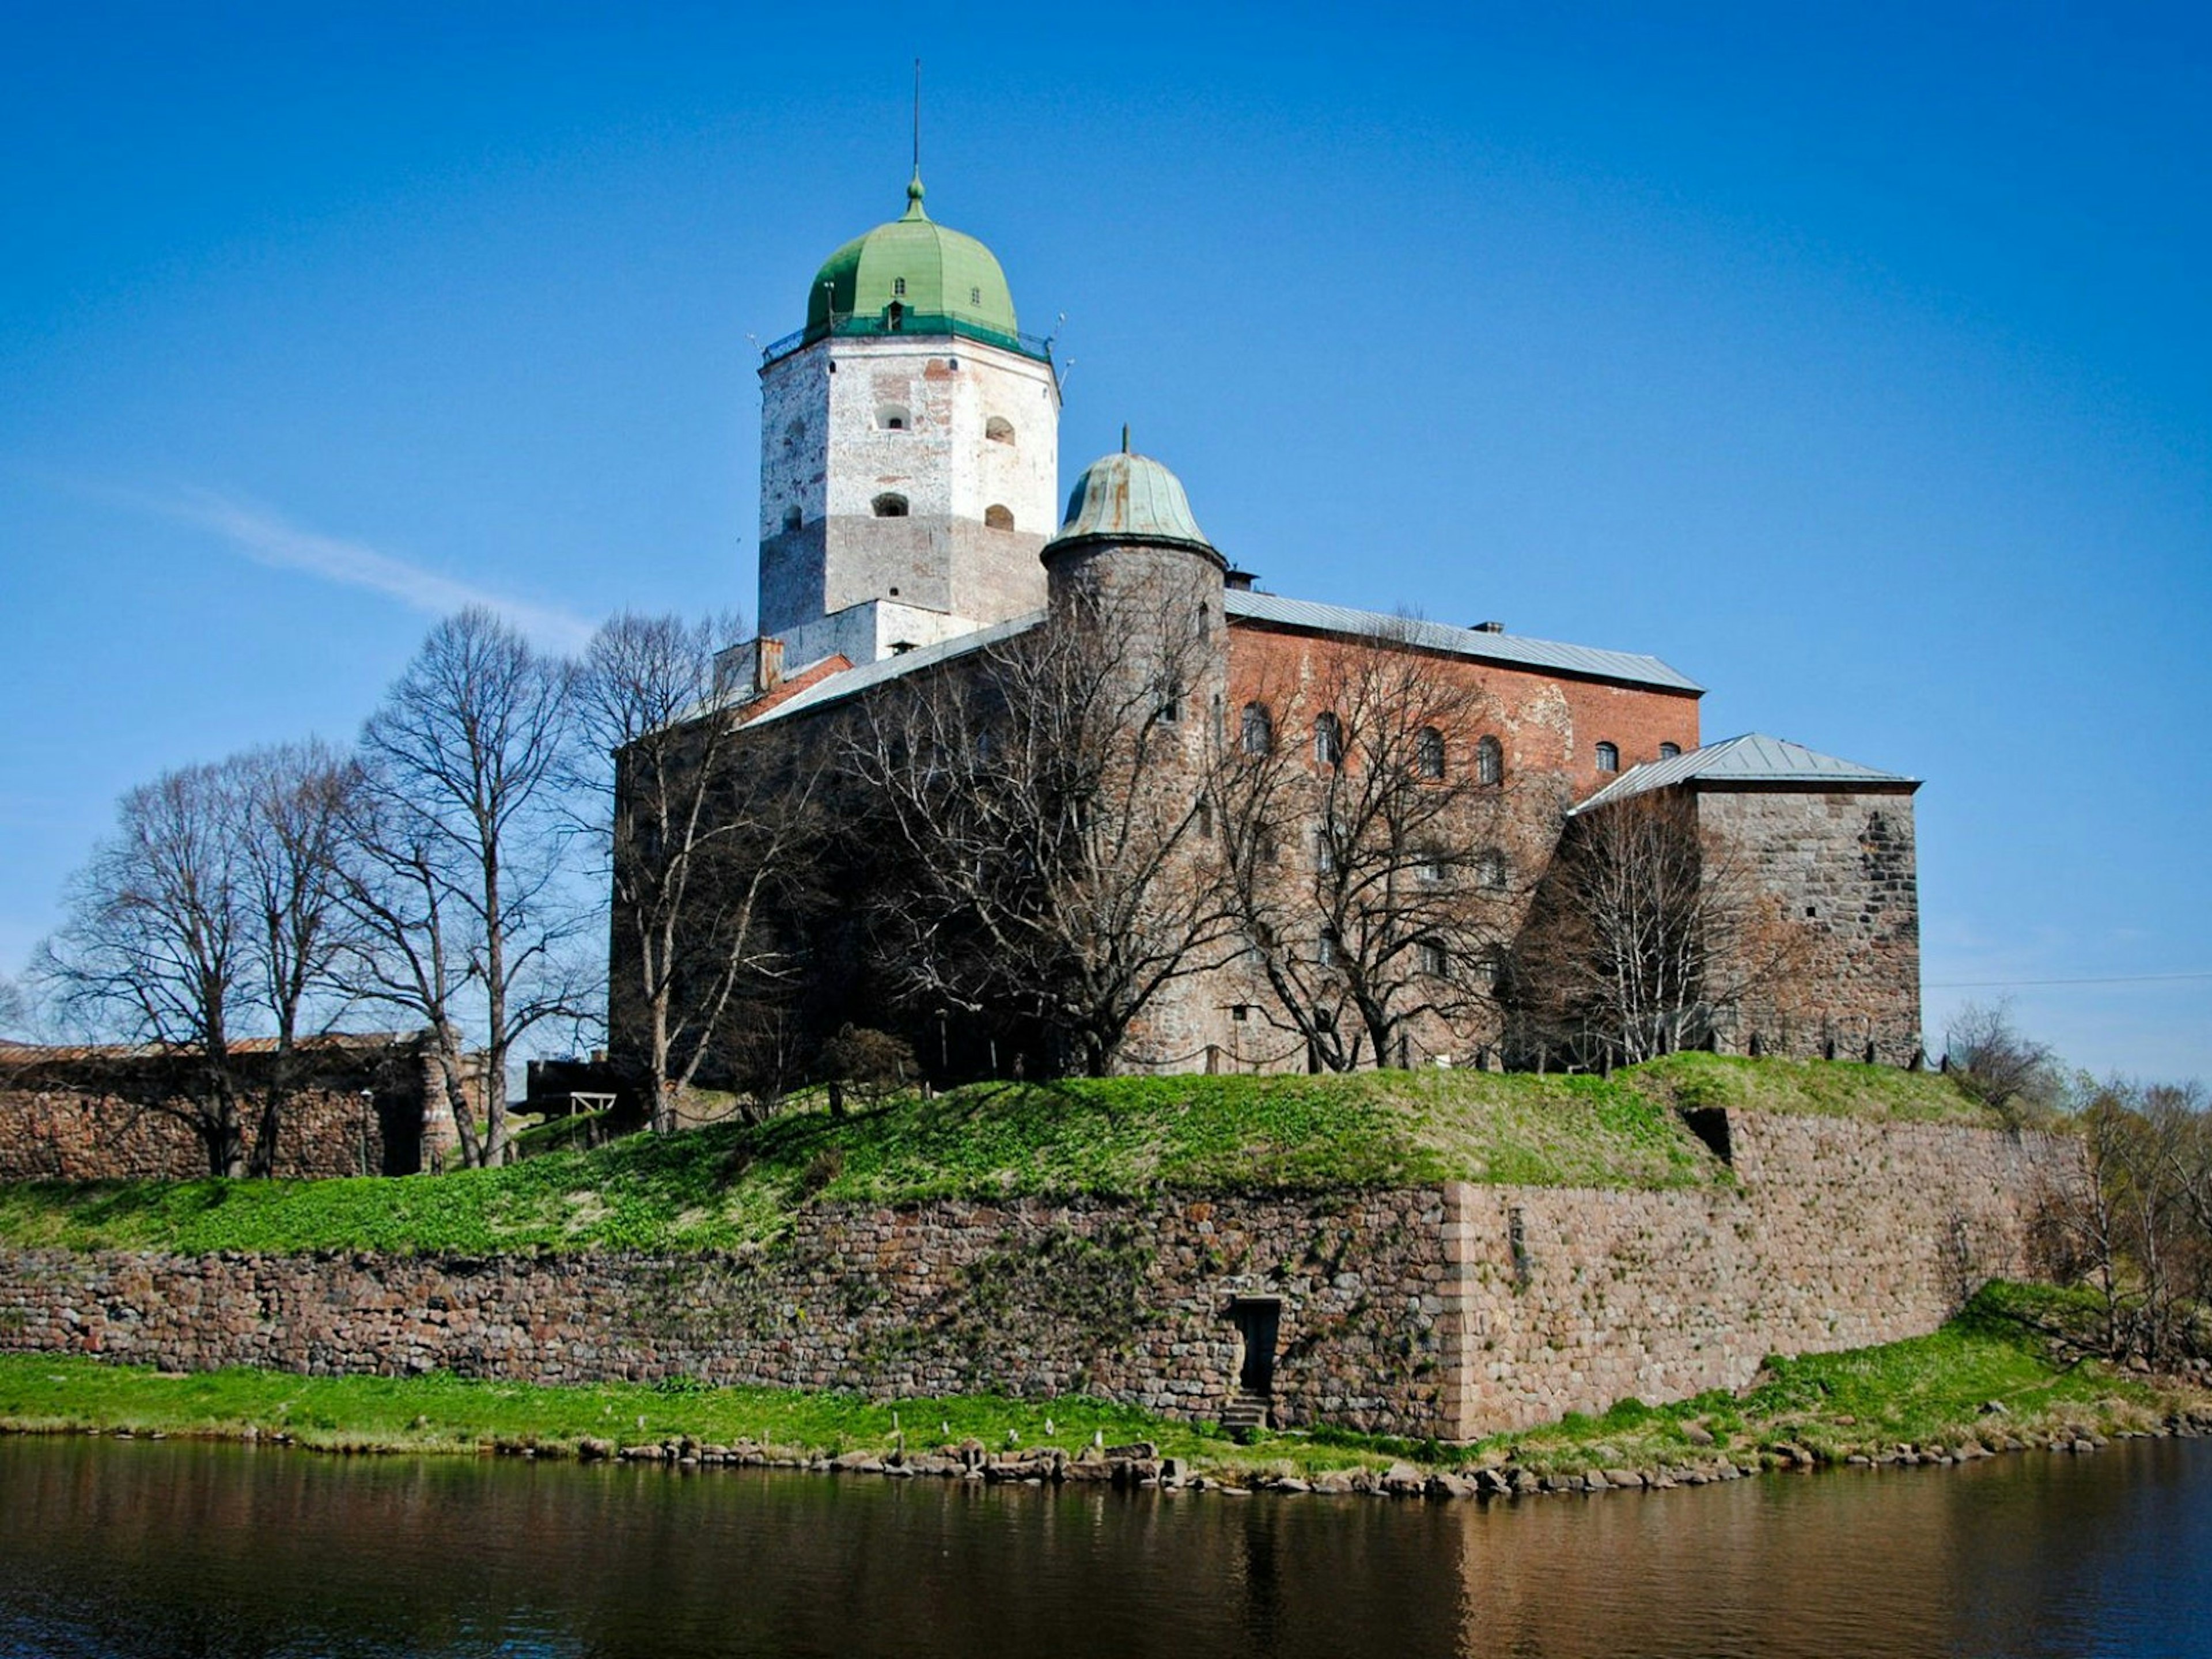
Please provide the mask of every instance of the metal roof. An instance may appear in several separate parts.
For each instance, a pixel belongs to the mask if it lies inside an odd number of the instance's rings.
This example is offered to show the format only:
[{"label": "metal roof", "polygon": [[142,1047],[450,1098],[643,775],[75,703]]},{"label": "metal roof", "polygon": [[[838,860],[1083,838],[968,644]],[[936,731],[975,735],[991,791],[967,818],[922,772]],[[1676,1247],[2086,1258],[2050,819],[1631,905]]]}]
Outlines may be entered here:
[{"label": "metal roof", "polygon": [[1401,638],[1421,647],[1489,661],[1699,694],[1704,688],[1655,657],[1458,627],[1286,598],[1274,594],[1231,589],[1224,596],[1228,616],[1332,633]]},{"label": "metal roof", "polygon": [[1045,614],[1039,611],[828,676],[747,723],[760,726],[830,705],[904,676],[974,653],[1038,625]]},{"label": "metal roof", "polygon": [[1650,791],[1694,781],[1724,783],[1796,783],[1837,786],[1856,783],[1918,784],[1918,780],[1876,769],[1811,750],[1796,743],[1764,734],[1750,733],[1632,768],[1571,810],[1570,816]]}]

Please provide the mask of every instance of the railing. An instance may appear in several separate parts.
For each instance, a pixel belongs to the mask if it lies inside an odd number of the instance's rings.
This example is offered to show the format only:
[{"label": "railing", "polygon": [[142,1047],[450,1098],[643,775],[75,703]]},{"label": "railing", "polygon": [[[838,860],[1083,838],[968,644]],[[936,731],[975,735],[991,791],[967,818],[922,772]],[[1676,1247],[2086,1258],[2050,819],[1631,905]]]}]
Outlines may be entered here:
[{"label": "railing", "polygon": [[1048,362],[1051,362],[1052,338],[994,329],[957,313],[936,313],[902,311],[894,317],[889,307],[882,313],[833,313],[827,329],[813,325],[790,333],[762,349],[764,366],[819,339],[830,337],[948,336],[972,339]]}]

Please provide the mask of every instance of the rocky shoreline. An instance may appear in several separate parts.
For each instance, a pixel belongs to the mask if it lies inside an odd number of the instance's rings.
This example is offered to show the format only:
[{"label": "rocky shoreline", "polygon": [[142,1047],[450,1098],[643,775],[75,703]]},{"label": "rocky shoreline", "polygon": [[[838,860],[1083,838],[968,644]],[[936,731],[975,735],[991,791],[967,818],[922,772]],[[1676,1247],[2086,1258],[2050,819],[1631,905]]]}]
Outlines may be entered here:
[{"label": "rocky shoreline", "polygon": [[652,1466],[682,1474],[722,1468],[767,1468],[898,1480],[928,1479],[1037,1486],[1097,1484],[1117,1490],[1291,1495],[1358,1496],[1486,1502],[1708,1486],[1770,1473],[1854,1468],[1950,1467],[2030,1450],[2084,1455],[2126,1439],[2212,1437],[2212,1402],[2174,1411],[2147,1427],[2103,1430],[2079,1422],[2016,1432],[1985,1431],[1835,1457],[1789,1442],[1646,1467],[1540,1472],[1505,1456],[1450,1469],[1424,1468],[1405,1462],[1298,1474],[1261,1469],[1222,1468],[1162,1453],[1153,1442],[1083,1448],[1073,1454],[1057,1447],[991,1450],[975,1440],[922,1450],[817,1452],[743,1442],[723,1446],[685,1436],[634,1444],[588,1437],[574,1441],[490,1439],[475,1446],[325,1442],[252,1425],[183,1433],[0,1419],[0,1434],[55,1435],[259,1443],[343,1455],[489,1455]]}]

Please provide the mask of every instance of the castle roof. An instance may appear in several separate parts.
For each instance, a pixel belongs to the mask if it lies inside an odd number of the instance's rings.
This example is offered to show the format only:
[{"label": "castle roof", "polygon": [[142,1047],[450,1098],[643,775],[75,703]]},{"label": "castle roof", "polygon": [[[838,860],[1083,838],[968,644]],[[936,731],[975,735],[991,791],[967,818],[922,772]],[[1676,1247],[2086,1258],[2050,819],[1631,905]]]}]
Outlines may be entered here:
[{"label": "castle roof", "polygon": [[1688,784],[1709,784],[1717,787],[1751,785],[1795,785],[1808,788],[1848,788],[1869,786],[1917,787],[1919,780],[1873,769],[1765,734],[1749,733],[1632,768],[1571,810],[1570,817],[1653,790]]},{"label": "castle roof", "polygon": [[1197,525],[1183,485],[1173,471],[1155,459],[1123,449],[1095,460],[1079,478],[1069,495],[1062,525],[1043,554],[1048,561],[1056,547],[1089,538],[1121,543],[1163,543],[1193,548],[1225,564]]},{"label": "castle roof", "polygon": [[976,630],[830,674],[747,722],[749,726],[762,725],[832,704],[914,672],[975,653],[1037,626],[1043,619],[1043,611],[1033,611]]},{"label": "castle roof", "polygon": [[1359,636],[1401,639],[1417,647],[1518,667],[1533,668],[1700,695],[1705,688],[1655,657],[1429,622],[1233,588],[1224,596],[1227,616],[1286,627]]},{"label": "castle roof", "polygon": [[924,191],[918,173],[908,187],[908,207],[900,218],[879,225],[837,248],[817,270],[807,297],[806,325],[799,343],[810,343],[834,334],[957,334],[1037,356],[1037,347],[1019,337],[1011,290],[998,259],[981,240],[932,222],[923,206]]}]

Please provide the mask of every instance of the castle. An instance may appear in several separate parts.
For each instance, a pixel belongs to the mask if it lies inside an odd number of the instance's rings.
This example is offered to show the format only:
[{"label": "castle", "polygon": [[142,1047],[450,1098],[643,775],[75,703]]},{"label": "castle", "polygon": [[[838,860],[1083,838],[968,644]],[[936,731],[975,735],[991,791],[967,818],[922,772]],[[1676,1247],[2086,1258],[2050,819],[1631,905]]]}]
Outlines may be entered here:
[{"label": "castle", "polygon": [[[1061,392],[1049,343],[1022,331],[1005,273],[985,245],[931,218],[917,171],[903,214],[837,248],[813,278],[804,327],[763,351],[758,638],[723,653],[730,714],[757,744],[830,744],[838,725],[928,685],[971,679],[1058,617],[1082,619],[1158,681],[1142,721],[1164,776],[1186,779],[1188,817],[1157,834],[1196,884],[1239,887],[1239,902],[1146,1000],[1113,1054],[1111,1070],[1265,1070],[1384,1064],[1596,1064],[1682,1045],[1911,1063],[1921,1050],[1912,781],[1759,733],[1704,742],[1698,683],[1654,656],[1316,604],[1265,592],[1207,540],[1180,481],[1158,460],[1123,449],[1086,467],[1061,505],[1056,451]],[[1600,867],[1632,817],[1662,822],[1690,849],[1689,908],[1711,909],[1725,864],[1732,908],[1685,922],[1680,963],[1630,963],[1674,982],[1667,1011],[1624,1016],[1663,1030],[1624,1032],[1605,1010],[1621,965],[1586,963],[1560,988],[1561,952],[1598,949],[1592,890],[1646,873]],[[818,1021],[892,1024],[848,948],[817,950],[804,970]],[[1267,793],[1277,816],[1238,842],[1221,778],[1230,793]],[[623,965],[616,963],[614,1047],[625,1048]],[[848,919],[865,908],[866,878],[846,872]],[[1381,799],[1386,772],[1425,789]],[[1663,957],[1673,946],[1614,941],[1609,948]],[[1246,782],[1258,763],[1273,769],[1264,791]],[[951,1053],[941,1012],[930,1047]]]}]

